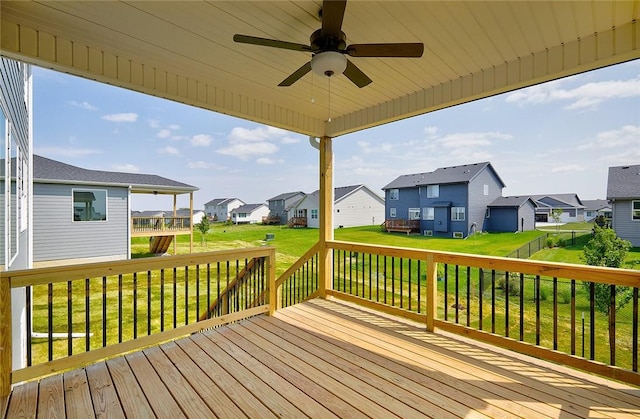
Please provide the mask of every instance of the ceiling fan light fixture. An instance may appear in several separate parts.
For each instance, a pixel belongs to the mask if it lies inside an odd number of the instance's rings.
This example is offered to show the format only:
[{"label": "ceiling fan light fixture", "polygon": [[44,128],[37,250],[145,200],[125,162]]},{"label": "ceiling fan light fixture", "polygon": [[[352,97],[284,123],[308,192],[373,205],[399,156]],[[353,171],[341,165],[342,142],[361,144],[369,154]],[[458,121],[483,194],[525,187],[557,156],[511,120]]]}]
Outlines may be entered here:
[{"label": "ceiling fan light fixture", "polygon": [[326,52],[321,52],[314,55],[311,60],[311,68],[314,73],[320,76],[325,76],[329,77],[336,74],[342,74],[345,70],[347,66],[347,58],[342,53],[334,51],[324,51]]}]

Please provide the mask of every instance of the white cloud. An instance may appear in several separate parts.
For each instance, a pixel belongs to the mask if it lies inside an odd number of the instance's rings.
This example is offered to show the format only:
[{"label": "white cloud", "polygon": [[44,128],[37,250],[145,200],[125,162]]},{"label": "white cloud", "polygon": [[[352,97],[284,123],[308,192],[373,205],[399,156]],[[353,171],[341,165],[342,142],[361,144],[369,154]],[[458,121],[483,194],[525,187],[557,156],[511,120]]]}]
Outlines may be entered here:
[{"label": "white cloud", "polygon": [[621,147],[636,149],[640,146],[640,126],[632,125],[626,125],[621,128],[616,130],[604,131],[596,134],[595,139],[579,146],[578,148],[582,150],[595,149],[603,149]]},{"label": "white cloud", "polygon": [[424,130],[428,137],[430,137],[434,136],[438,133],[439,129],[438,127],[432,126],[426,126]]},{"label": "white cloud", "polygon": [[76,107],[87,110],[94,111],[98,109],[96,106],[92,105],[88,102],[87,101],[79,102],[75,101],[71,101],[70,104]]},{"label": "white cloud", "polygon": [[213,139],[210,135],[206,134],[197,134],[199,135],[194,135],[190,140],[191,145],[195,147],[205,147],[210,145],[213,140]]},{"label": "white cloud", "polygon": [[138,117],[138,114],[134,113],[119,113],[117,114],[110,114],[104,115],[103,114],[102,119],[112,122],[136,122]]},{"label": "white cloud", "polygon": [[530,87],[513,92],[507,95],[505,101],[508,103],[517,103],[520,105],[531,104],[529,105],[544,104],[559,101],[564,101],[571,102],[564,108],[568,110],[595,108],[604,101],[612,99],[634,97],[640,96],[640,76],[633,79],[625,80],[615,80],[587,83],[574,88],[565,89],[561,86],[569,81],[573,81],[579,79],[579,75],[569,78],[555,81]]},{"label": "white cloud", "polygon": [[70,157],[78,157],[90,155],[101,154],[104,152],[102,150],[92,149],[86,149],[75,147],[63,147],[59,146],[47,147],[38,147],[36,145],[34,153],[42,155],[63,156]]},{"label": "white cloud", "polygon": [[262,155],[268,155],[273,154],[279,149],[276,145],[266,142],[256,142],[258,143],[240,144],[234,144],[216,151],[220,154],[234,156],[245,160],[251,156]]},{"label": "white cloud", "polygon": [[180,154],[178,149],[174,147],[170,146],[166,146],[166,147],[158,149],[157,152],[161,154],[179,155]]},{"label": "white cloud", "polygon": [[392,152],[393,148],[392,144],[388,143],[383,143],[379,145],[374,146],[370,143],[366,141],[358,141],[357,144],[363,153],[367,154],[378,153],[387,153]]},{"label": "white cloud", "polygon": [[283,144],[295,144],[300,142],[300,139],[295,137],[287,136],[286,136],[282,138],[280,142]]},{"label": "white cloud", "polygon": [[160,121],[156,119],[149,119],[148,122],[150,128],[155,129],[160,128]]},{"label": "white cloud", "polygon": [[575,173],[584,171],[587,169],[583,166],[578,164],[565,164],[567,165],[558,166],[551,168],[551,172],[554,173]]},{"label": "white cloud", "polygon": [[276,163],[277,162],[273,159],[268,157],[261,157],[256,160],[256,163],[264,165],[272,165]]},{"label": "white cloud", "polygon": [[187,167],[190,169],[221,169],[221,167],[215,165],[204,161],[191,161],[187,163]]},{"label": "white cloud", "polygon": [[139,172],[139,168],[132,164],[127,164],[129,163],[125,164],[114,164],[112,167],[114,170],[124,172],[128,172],[135,173]]},{"label": "white cloud", "polygon": [[180,125],[176,124],[172,124],[167,127],[172,130],[176,130],[180,129]]},{"label": "white cloud", "polygon": [[168,129],[162,129],[156,133],[157,138],[159,138],[163,139],[168,138],[171,136],[171,131]]},{"label": "white cloud", "polygon": [[232,129],[229,138],[229,142],[234,143],[257,142],[280,139],[290,136],[287,131],[277,128],[269,126],[261,126],[253,129],[249,129],[241,127],[236,127]]}]

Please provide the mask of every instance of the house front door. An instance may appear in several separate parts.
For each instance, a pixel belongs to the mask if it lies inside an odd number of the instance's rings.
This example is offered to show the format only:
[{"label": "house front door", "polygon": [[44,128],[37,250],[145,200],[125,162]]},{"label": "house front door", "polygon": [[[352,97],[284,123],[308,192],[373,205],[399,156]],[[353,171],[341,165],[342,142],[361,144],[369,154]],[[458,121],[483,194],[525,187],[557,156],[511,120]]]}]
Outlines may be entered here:
[{"label": "house front door", "polygon": [[449,207],[436,207],[434,210],[434,231],[439,232],[449,232]]}]

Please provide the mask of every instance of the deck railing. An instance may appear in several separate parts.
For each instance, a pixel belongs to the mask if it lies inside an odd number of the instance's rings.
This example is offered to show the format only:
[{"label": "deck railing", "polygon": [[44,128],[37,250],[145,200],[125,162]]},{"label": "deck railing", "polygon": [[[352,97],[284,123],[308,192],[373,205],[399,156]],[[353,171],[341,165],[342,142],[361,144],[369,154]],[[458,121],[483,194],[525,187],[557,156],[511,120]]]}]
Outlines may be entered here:
[{"label": "deck railing", "polygon": [[[383,247],[333,241],[327,244],[332,249],[334,274],[332,295],[424,322],[430,330],[437,328],[631,383],[640,385],[638,370],[639,340],[638,291],[640,287],[640,271],[522,260],[411,249]],[[602,312],[602,305],[619,305],[624,298],[629,302],[621,308]]]},{"label": "deck railing", "polygon": [[[269,290],[275,288],[274,247],[255,248],[177,256],[18,271],[3,272],[1,280],[2,288],[25,288],[28,297],[26,308],[27,329],[32,331],[27,337],[27,367],[13,371],[11,382],[20,382],[60,371],[85,365],[90,362],[152,345],[240,319],[275,310],[275,303],[269,299]],[[0,303],[5,310],[11,306],[0,292]]]},{"label": "deck railing", "polygon": [[162,233],[190,232],[190,222],[191,220],[189,216],[183,217],[176,216],[150,217],[139,217],[131,216],[131,229],[132,235],[150,235]]},{"label": "deck railing", "polygon": [[[325,266],[320,260],[325,251],[319,242],[276,280],[275,275],[275,250],[267,247],[158,258],[9,272],[3,272],[0,281],[0,379],[14,383],[81,366],[95,361],[261,313],[269,312],[319,295]],[[640,385],[638,370],[639,339],[638,292],[640,285],[640,271],[605,268],[329,241],[325,244],[334,273],[323,293],[373,308],[424,322],[429,330],[440,329],[634,384]],[[35,333],[29,340],[29,366],[9,374],[11,362],[1,348],[10,347],[11,288],[26,288],[32,298],[27,306],[29,327]],[[631,298],[625,307],[608,315],[598,312],[600,300],[619,301],[621,289]]]}]

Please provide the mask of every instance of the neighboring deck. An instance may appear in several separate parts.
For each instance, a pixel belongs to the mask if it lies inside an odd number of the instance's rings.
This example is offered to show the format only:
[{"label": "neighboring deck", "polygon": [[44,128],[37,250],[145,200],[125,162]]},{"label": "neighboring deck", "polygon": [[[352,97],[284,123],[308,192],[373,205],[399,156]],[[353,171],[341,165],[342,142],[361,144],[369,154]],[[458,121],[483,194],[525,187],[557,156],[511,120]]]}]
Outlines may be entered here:
[{"label": "neighboring deck", "polygon": [[274,318],[263,315],[67,373],[15,387],[6,417],[107,417],[255,417],[412,417],[616,417],[640,416],[640,390],[563,367],[441,333],[430,333],[421,325],[336,301],[317,299],[276,311]]}]

